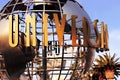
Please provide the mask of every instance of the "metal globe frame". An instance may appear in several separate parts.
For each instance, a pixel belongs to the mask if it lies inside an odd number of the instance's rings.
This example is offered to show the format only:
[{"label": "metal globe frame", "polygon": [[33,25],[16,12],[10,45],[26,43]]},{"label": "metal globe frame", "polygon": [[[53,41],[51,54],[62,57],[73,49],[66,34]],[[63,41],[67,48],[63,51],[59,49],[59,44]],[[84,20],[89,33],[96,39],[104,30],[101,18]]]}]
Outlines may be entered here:
[{"label": "metal globe frame", "polygon": [[[59,20],[61,20],[63,13],[62,7],[63,7],[67,0],[60,0],[42,1],[28,0],[24,2],[21,0],[10,0],[6,5],[1,11],[0,16],[0,20],[4,19],[4,18],[8,19],[9,17],[9,15],[13,15],[13,23],[15,19],[14,16],[16,14],[20,15],[19,16],[19,23],[20,27],[19,32],[25,33],[26,31],[26,27],[25,29],[26,22],[25,18],[26,14],[32,15],[30,14],[36,14],[36,36],[38,40],[38,47],[36,48],[33,47],[35,51],[35,56],[32,61],[28,62],[30,61],[27,62],[26,67],[27,67],[24,73],[24,75],[29,75],[29,77],[31,80],[33,76],[38,74],[42,80],[48,80],[47,78],[51,79],[51,80],[55,77],[53,76],[57,76],[57,79],[60,80],[63,78],[65,80],[69,79],[68,78],[72,79],[72,77],[71,76],[75,74],[76,70],[82,75],[85,70],[86,58],[85,54],[86,55],[89,53],[88,50],[89,47],[84,46],[84,45],[74,47],[72,44],[71,35],[71,31],[69,30],[64,31],[63,43],[64,44],[60,46],[58,40],[57,33],[54,20],[53,13],[59,14],[58,15]],[[45,46],[44,42],[43,21],[43,15],[46,13],[48,16],[48,24],[47,22],[48,30],[48,46]],[[77,43],[79,44],[81,43],[83,44],[83,39],[82,28],[76,28]],[[95,34],[91,34],[91,38],[93,39],[97,38],[95,36]],[[70,25],[66,21],[66,26],[68,30]],[[30,29],[31,33],[29,34],[33,34],[32,32],[32,28],[30,25]],[[90,53],[94,53],[93,49]],[[90,55],[92,60],[93,56],[91,55]],[[71,20],[66,20],[69,21]],[[81,8],[81,5],[80,6]],[[72,66],[73,65],[75,66]]]}]

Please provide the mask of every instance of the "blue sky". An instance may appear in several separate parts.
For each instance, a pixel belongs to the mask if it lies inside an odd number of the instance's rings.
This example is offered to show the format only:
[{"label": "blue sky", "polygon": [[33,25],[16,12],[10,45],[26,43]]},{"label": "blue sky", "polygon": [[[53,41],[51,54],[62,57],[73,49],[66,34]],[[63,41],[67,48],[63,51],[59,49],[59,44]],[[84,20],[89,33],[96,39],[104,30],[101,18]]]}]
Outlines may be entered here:
[{"label": "blue sky", "polygon": [[119,37],[120,33],[120,4],[119,6],[120,0],[93,0],[95,1],[87,0],[78,0],[78,2],[82,5],[89,15],[92,20],[93,22],[93,20],[98,19],[100,24],[101,21],[103,21],[108,25],[109,33],[109,41],[110,53],[113,54],[111,53],[116,53],[117,57],[120,57],[120,35]]},{"label": "blue sky", "polygon": [[[84,8],[89,15],[92,21],[96,19],[98,19],[100,24],[101,21],[103,21],[108,25],[109,33],[109,42],[110,52],[111,54],[116,53],[116,56],[119,57],[120,57],[120,0],[77,0]],[[0,0],[0,10],[4,4],[8,1],[10,0]]]},{"label": "blue sky", "polygon": [[[100,20],[99,21],[99,22],[103,21],[108,25],[109,33],[109,42],[110,54],[116,53],[116,57],[120,57],[120,3],[119,5],[120,1],[120,0],[77,0],[84,8],[86,10],[90,17],[92,21],[96,19]],[[96,53],[97,56],[99,53]],[[120,80],[120,77],[117,79]],[[100,54],[102,54],[101,52]]]}]

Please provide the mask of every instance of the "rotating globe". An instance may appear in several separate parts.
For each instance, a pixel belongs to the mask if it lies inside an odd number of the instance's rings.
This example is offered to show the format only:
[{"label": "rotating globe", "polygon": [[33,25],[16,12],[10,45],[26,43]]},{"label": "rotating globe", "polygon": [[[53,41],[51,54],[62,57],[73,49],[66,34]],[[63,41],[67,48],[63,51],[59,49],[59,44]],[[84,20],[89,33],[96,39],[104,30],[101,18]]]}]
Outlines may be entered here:
[{"label": "rotating globe", "polygon": [[[94,48],[91,48],[83,45],[84,40],[83,39],[83,27],[82,18],[84,17],[88,20],[88,24],[90,24],[90,36],[95,36],[95,33],[93,29],[92,21],[91,21],[89,16],[83,8],[77,1],[73,0],[20,0],[10,0],[2,9],[0,12],[0,51],[5,61],[5,68],[7,71],[10,80],[15,80],[19,78],[24,75],[25,76],[35,80],[34,76],[38,75],[40,80],[48,80],[46,79],[55,80],[63,80],[72,79],[71,75],[74,75],[76,70],[86,73],[89,69],[92,63],[94,56]],[[12,26],[12,43],[14,43],[15,38],[16,20],[18,20],[18,42],[17,46],[13,47],[12,48],[9,44],[9,38],[10,32],[9,34],[10,25]],[[82,45],[72,45],[72,37],[75,33],[76,43]],[[95,37],[91,37],[90,40],[94,43],[96,38]],[[28,42],[27,37],[27,32],[29,28],[29,30],[28,34],[29,34],[30,39],[29,37],[29,42]],[[32,41],[36,41],[36,42],[35,46],[32,45]],[[26,42],[30,43],[30,46],[26,46]],[[35,33],[32,31],[34,30],[33,25],[35,25]],[[32,37],[34,33],[36,35],[34,39]],[[15,15],[18,15],[18,19],[16,19]],[[72,20],[72,16],[74,16],[75,17],[73,21]],[[71,28],[75,24],[76,28]],[[10,16],[12,16],[11,19],[11,25],[10,22]],[[27,14],[29,17],[29,19],[26,18]],[[28,29],[27,25],[28,23],[29,27]],[[58,24],[58,27],[55,26]],[[65,19],[64,15],[66,15]],[[35,16],[32,15],[34,14]],[[64,25],[64,30],[63,28]],[[71,30],[74,29],[76,30]],[[71,32],[73,31],[74,33]]]}]

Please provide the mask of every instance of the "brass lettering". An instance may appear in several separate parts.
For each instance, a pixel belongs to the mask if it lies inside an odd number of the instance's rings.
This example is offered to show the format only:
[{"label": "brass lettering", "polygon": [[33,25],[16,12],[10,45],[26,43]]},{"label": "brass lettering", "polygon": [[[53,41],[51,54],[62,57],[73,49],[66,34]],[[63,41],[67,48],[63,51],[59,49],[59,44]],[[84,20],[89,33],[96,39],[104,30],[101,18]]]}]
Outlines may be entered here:
[{"label": "brass lettering", "polygon": [[47,46],[48,46],[48,23],[47,25],[48,21],[47,14],[43,13],[43,28],[42,26],[43,30],[43,42],[44,44],[42,45]]},{"label": "brass lettering", "polygon": [[[54,16],[56,27],[56,29],[58,37],[59,45],[63,45],[63,41],[64,31],[66,19],[66,14],[63,14],[63,18],[62,18],[61,22],[60,22],[57,14],[53,14]],[[60,23],[61,23],[61,24],[60,25]]]},{"label": "brass lettering", "polygon": [[82,19],[83,32],[83,44],[86,48],[86,46],[91,46],[88,44],[91,44],[90,39],[90,25],[88,21],[84,16]]},{"label": "brass lettering", "polygon": [[104,22],[101,22],[101,46],[99,47],[104,48],[104,43],[105,45],[104,40]]},{"label": "brass lettering", "polygon": [[30,34],[30,25],[31,23],[32,31],[32,36],[33,34],[32,39],[32,45],[31,43],[32,46],[36,46],[36,15],[34,14],[32,14],[32,18],[28,13],[26,16],[26,45],[27,47],[30,46],[30,37],[31,37]]},{"label": "brass lettering", "polygon": [[94,29],[96,37],[96,43],[95,41],[94,47],[100,47],[100,37],[99,32],[97,26],[97,24],[98,20],[94,20],[94,24],[92,25],[94,25]]},{"label": "brass lettering", "polygon": [[108,36],[108,31],[107,24],[104,25],[105,29],[104,27],[105,36],[104,34],[105,38],[104,36],[105,44],[105,49],[108,50],[109,50],[108,40],[109,34]]},{"label": "brass lettering", "polygon": [[[18,39],[18,34],[19,34],[19,17],[18,17],[18,14],[15,14],[15,19],[13,23],[13,18],[12,15],[9,16],[9,44],[11,47],[16,47],[18,44],[19,41],[18,41],[19,39]],[[14,24],[13,24],[14,23]],[[14,31],[15,30],[15,31]]]},{"label": "brass lettering", "polygon": [[[92,43],[91,38],[91,32],[90,32],[91,30],[89,20],[88,22],[87,18],[83,17],[82,19],[82,23],[83,29],[82,28],[83,36],[83,46],[88,47],[88,46],[91,47],[99,48],[104,49],[104,47],[107,51],[109,49],[108,40],[108,32],[107,25],[104,24],[104,22],[101,22],[101,32],[99,33],[97,26],[98,19],[94,21],[94,27],[93,25],[94,29],[96,38],[95,44]],[[36,35],[36,15],[34,14],[33,13],[31,17],[30,14],[26,14],[26,27],[25,36],[26,34],[25,39],[26,39],[25,46],[27,47],[34,46],[34,48],[37,44]],[[12,15],[9,16],[9,45],[12,47],[14,47],[18,45],[19,41],[19,18],[18,14],[15,14],[14,19],[14,21]],[[54,13],[56,14],[53,14],[56,27],[57,37],[58,35],[58,41],[60,46],[63,45],[64,35],[64,30],[66,22],[66,14],[63,14],[63,16],[61,20],[59,20],[58,15],[58,14]],[[76,42],[77,41],[79,36],[77,36],[76,25],[76,21],[77,17],[76,15],[72,15],[71,18],[72,32],[71,36],[72,34],[72,46],[80,46],[81,44],[81,42],[80,41]],[[43,40],[43,44],[44,46],[48,46],[48,15],[44,13],[43,14],[43,20],[42,18],[43,22],[42,24],[43,36],[42,34]],[[32,30],[32,34],[30,34],[30,27],[33,27],[31,28]]]},{"label": "brass lettering", "polygon": [[77,37],[76,34],[76,20],[77,16],[75,15],[73,15],[71,16],[72,20],[72,46],[78,46],[78,44],[76,42]]}]

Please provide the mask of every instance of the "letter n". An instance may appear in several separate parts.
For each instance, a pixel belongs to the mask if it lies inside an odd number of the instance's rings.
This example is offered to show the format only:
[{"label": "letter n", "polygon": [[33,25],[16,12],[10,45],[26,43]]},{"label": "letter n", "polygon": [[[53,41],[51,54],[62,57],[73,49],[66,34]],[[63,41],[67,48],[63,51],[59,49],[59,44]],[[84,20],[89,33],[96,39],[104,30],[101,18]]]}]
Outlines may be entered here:
[{"label": "letter n", "polygon": [[[31,45],[34,46],[36,46],[36,40],[37,42],[36,37],[36,15],[34,14],[33,13],[31,18],[30,14],[26,14],[26,46],[29,47],[30,45],[30,43],[31,41],[29,40],[32,40],[32,43]],[[30,27],[32,27],[32,38],[30,35]],[[32,39],[30,39],[31,37]]]}]

